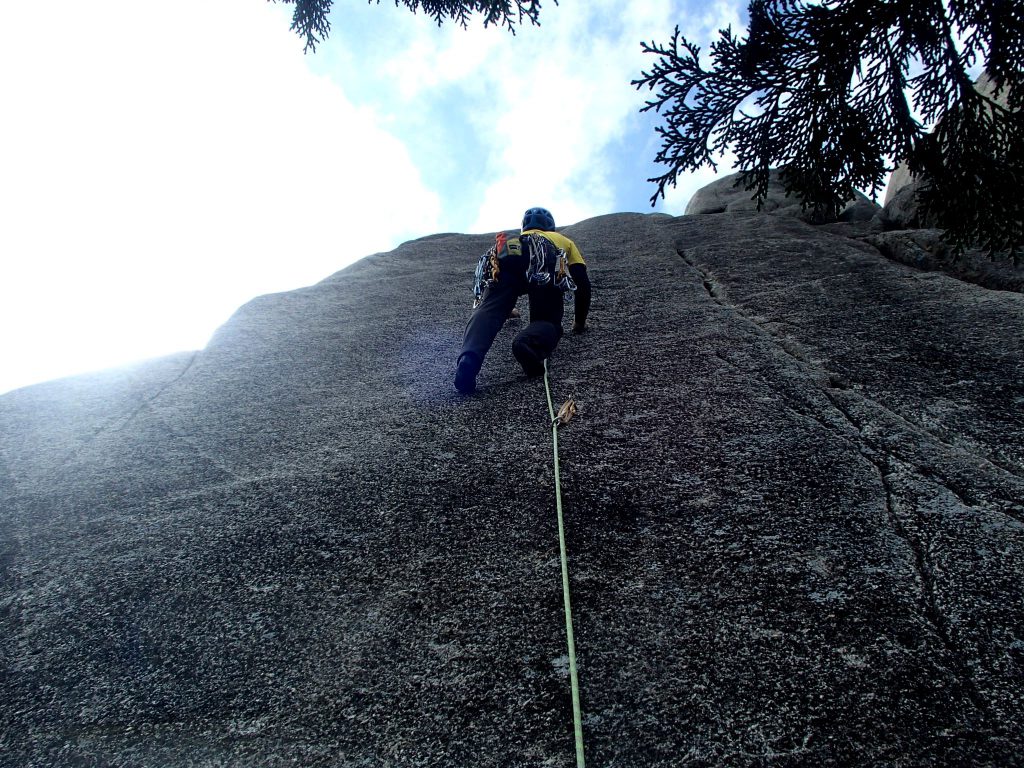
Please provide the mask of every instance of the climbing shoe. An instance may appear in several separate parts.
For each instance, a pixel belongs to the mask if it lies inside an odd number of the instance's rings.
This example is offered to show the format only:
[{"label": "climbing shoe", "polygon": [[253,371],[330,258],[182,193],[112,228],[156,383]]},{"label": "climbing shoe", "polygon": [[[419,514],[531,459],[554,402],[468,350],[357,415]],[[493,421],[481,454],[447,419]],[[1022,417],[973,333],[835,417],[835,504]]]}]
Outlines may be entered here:
[{"label": "climbing shoe", "polygon": [[525,342],[517,339],[512,345],[512,350],[515,357],[522,367],[527,377],[532,378],[543,375],[544,371],[544,365],[543,358]]},{"label": "climbing shoe", "polygon": [[461,393],[466,394],[470,394],[474,392],[476,387],[476,377],[480,369],[480,362],[476,355],[467,352],[460,356],[457,364],[457,368],[455,378],[455,387]]}]

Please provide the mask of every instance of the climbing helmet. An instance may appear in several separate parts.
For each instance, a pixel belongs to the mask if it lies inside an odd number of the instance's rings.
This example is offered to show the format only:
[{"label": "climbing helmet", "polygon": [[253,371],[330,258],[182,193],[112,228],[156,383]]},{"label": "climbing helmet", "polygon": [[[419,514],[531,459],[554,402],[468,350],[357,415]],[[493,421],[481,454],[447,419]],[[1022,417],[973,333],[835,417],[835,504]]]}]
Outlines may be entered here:
[{"label": "climbing helmet", "polygon": [[539,207],[535,207],[527,210],[524,215],[522,226],[522,230],[537,229],[548,231],[555,229],[555,224],[553,216],[547,209]]}]

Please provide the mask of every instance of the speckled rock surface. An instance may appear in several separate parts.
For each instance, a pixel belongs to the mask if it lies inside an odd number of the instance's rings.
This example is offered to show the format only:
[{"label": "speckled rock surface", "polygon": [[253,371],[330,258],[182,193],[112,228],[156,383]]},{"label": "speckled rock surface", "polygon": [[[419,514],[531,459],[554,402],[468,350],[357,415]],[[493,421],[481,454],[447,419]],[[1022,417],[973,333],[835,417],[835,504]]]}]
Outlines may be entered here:
[{"label": "speckled rock surface", "polygon": [[[0,396],[0,764],[14,766],[573,766],[572,721],[565,656],[550,439],[543,383],[524,380],[508,349],[520,320],[509,321],[484,365],[476,396],[460,397],[451,382],[469,304],[472,269],[490,236],[438,235],[371,257],[310,288],[256,299],[239,310],[203,351]],[[889,261],[864,242],[785,216],[726,213],[676,218],[619,213],[565,228],[588,257],[595,293],[591,332],[564,338],[551,364],[555,400],[576,395],[581,413],[559,436],[589,766],[1006,765],[1019,763],[1024,739],[1024,298]]]}]

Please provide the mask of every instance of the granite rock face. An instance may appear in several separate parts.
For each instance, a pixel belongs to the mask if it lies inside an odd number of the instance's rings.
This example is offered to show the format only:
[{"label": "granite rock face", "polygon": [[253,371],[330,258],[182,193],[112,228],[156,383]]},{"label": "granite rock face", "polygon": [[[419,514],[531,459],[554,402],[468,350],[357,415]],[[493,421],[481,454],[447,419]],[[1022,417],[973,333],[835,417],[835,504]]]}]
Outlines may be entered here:
[{"label": "granite rock face", "polygon": [[[485,362],[476,396],[461,398],[452,387],[454,363],[470,304],[472,269],[490,236],[438,235],[368,258],[308,289],[259,298],[241,308],[202,352],[15,391],[0,400],[0,764],[13,766],[574,766],[549,430],[543,382],[523,378],[508,349],[521,320],[510,320]],[[1024,740],[1024,298],[892,262],[865,241],[863,224],[809,225],[794,217],[731,212],[678,218],[617,213],[565,228],[587,256],[595,291],[591,331],[564,339],[552,359],[551,387],[558,402],[575,394],[581,413],[558,433],[588,762],[592,766],[770,765],[1008,765],[1020,762]]]}]

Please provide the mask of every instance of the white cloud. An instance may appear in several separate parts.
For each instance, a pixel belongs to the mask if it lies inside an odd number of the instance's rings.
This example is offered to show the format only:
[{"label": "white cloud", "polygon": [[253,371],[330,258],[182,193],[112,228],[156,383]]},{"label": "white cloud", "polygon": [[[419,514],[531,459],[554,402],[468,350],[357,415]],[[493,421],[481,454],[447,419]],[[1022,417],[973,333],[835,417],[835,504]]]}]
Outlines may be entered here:
[{"label": "white cloud", "polygon": [[288,7],[246,0],[190,0],[157,6],[126,0],[88,3],[62,2],[9,4],[0,13],[0,101],[6,118],[0,126],[0,254],[0,317],[5,355],[0,391],[34,380],[200,345],[234,308],[257,293],[289,289],[320,279],[358,257],[436,229],[440,205],[436,194],[426,188],[402,143],[384,131],[375,112],[353,106],[338,85],[308,72],[299,39],[288,28]]},{"label": "white cloud", "polygon": [[474,25],[463,28],[451,23],[439,27],[427,17],[411,15],[403,17],[409,41],[405,48],[388,57],[381,68],[382,74],[396,82],[401,95],[411,100],[441,86],[459,82],[488,65],[495,53],[505,44],[511,44],[506,31],[493,27],[485,28],[480,25]]},{"label": "white cloud", "polygon": [[663,0],[631,3],[627,11],[613,0],[594,0],[590,2],[544,6],[541,27],[523,25],[514,37],[501,28],[483,28],[478,19],[465,30],[451,24],[437,30],[427,18],[410,16],[401,22],[392,36],[394,50],[380,66],[407,111],[428,103],[444,88],[457,88],[461,97],[458,111],[480,145],[475,170],[476,177],[485,180],[474,219],[465,228],[478,232],[516,225],[519,212],[532,205],[544,205],[555,211],[560,224],[611,211],[617,191],[607,144],[623,136],[625,127],[643,101],[629,82],[647,64],[640,51],[640,40],[669,34],[681,4]]},{"label": "white cloud", "polygon": [[692,41],[701,41],[700,46],[704,51],[709,47],[709,43],[719,37],[718,32],[731,27],[733,34],[741,36],[745,34],[745,27],[740,13],[746,8],[746,4],[737,3],[732,0],[716,0],[700,6],[700,13],[687,14],[679,23],[683,35]]},{"label": "white cloud", "polygon": [[[485,230],[514,226],[509,214],[539,203],[552,209],[563,224],[612,211],[618,186],[624,181],[614,176],[615,162],[608,147],[623,136],[645,98],[629,82],[652,64],[651,57],[641,52],[640,41],[666,41],[675,23],[694,19],[683,4],[663,0],[631,3],[627,10],[612,0],[598,0],[546,9],[543,32],[530,31],[513,45],[500,50],[498,63],[490,62],[481,75],[489,80],[495,103],[512,104],[535,115],[529,122],[521,119],[498,124],[500,151],[493,154],[490,170],[495,179],[483,197],[474,230]],[[722,0],[704,8],[698,24],[688,32],[695,39],[709,39],[720,27],[739,23],[735,3]],[[680,212],[694,190],[714,178],[713,174],[701,173],[680,181],[679,187],[670,193],[661,209]]]},{"label": "white cloud", "polygon": [[502,151],[494,156],[490,169],[494,179],[483,199],[474,229],[493,229],[516,225],[509,217],[531,205],[544,205],[554,211],[561,225],[587,217],[612,211],[617,180],[612,175],[612,159],[605,148],[622,134],[626,122],[637,112],[639,98],[629,82],[641,69],[640,40],[670,26],[671,2],[634,3],[626,14],[619,3],[596,2],[551,8],[540,33],[523,34],[523,40],[503,51],[492,86],[499,103],[516,104],[517,119],[500,124]]},{"label": "white cloud", "polygon": [[[521,26],[515,36],[500,28],[484,28],[477,17],[466,30],[450,23],[438,29],[432,20],[383,5],[346,10],[329,42],[318,51],[315,65],[322,71],[340,72],[359,89],[360,98],[388,115],[388,124],[414,151],[414,158],[445,197],[445,228],[460,231],[484,231],[514,226],[521,210],[538,203],[552,209],[561,224],[616,210],[626,196],[628,209],[647,210],[646,199],[654,188],[644,187],[642,179],[661,170],[649,165],[657,149],[651,122],[636,115],[648,93],[636,91],[629,83],[654,61],[641,52],[641,41],[667,41],[676,22],[705,49],[720,27],[740,24],[740,1],[722,0],[703,6],[677,0],[646,0],[625,6],[612,0],[544,6],[541,27]],[[673,207],[680,203],[676,193],[668,199]],[[661,203],[659,209],[679,212]]]}]

